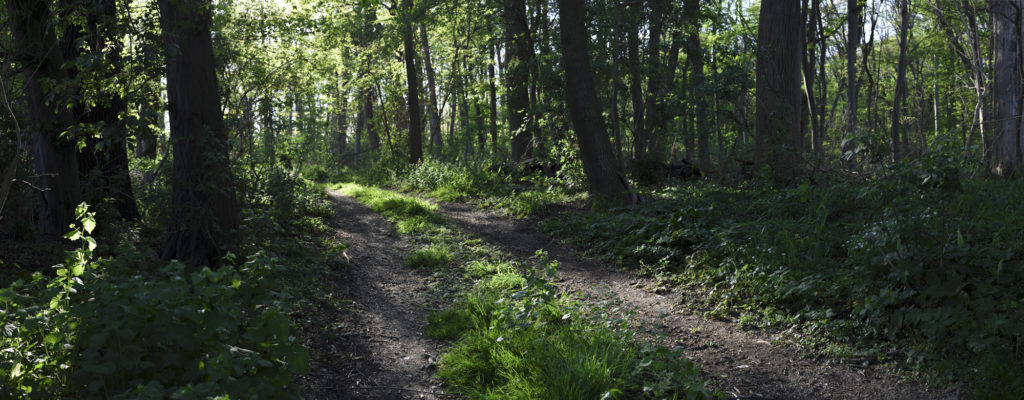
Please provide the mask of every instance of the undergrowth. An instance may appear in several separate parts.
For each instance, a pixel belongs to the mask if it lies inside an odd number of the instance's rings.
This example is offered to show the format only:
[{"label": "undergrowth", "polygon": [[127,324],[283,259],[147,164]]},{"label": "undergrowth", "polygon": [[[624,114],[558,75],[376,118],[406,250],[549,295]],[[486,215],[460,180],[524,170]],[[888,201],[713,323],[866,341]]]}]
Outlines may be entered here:
[{"label": "undergrowth", "polygon": [[799,327],[805,341],[834,356],[865,358],[872,361],[894,361],[941,384],[948,379],[965,380],[984,398],[1011,398],[1024,392],[1024,319],[1020,318],[1024,296],[1024,216],[1017,211],[1024,207],[1024,182],[985,178],[963,179],[953,162],[932,161],[906,165],[864,182],[841,181],[779,190],[768,186],[727,187],[709,183],[662,191],[656,199],[640,206],[620,208],[586,215],[562,215],[543,224],[550,234],[644,272],[663,281],[702,290],[710,313],[734,317],[742,324],[761,327]]},{"label": "undergrowth", "polygon": [[552,282],[557,265],[538,252],[536,267],[524,267],[477,239],[466,237],[437,214],[428,202],[383,190],[354,184],[332,185],[388,217],[400,229],[414,221],[422,228],[406,232],[412,240],[425,246],[409,257],[410,265],[434,270],[434,289],[451,301],[451,306],[429,317],[428,336],[454,341],[453,347],[442,356],[437,376],[458,394],[475,399],[509,399],[562,398],[566,399],[655,398],[706,398],[714,395],[705,386],[696,367],[677,350],[645,345],[636,338],[625,320],[611,318],[600,309],[589,309],[560,295]]},{"label": "undergrowth", "polygon": [[[98,222],[85,205],[78,207],[78,222],[67,237],[81,246],[68,254],[64,263],[20,279],[0,291],[0,398],[52,399],[57,398],[298,398],[300,393],[293,377],[308,371],[309,354],[298,339],[293,319],[307,310],[317,277],[329,265],[339,265],[342,245],[313,238],[324,229],[322,219],[331,213],[317,188],[279,168],[241,174],[240,194],[247,204],[236,255],[229,254],[218,267],[195,269],[178,263],[161,261],[147,244],[155,241],[144,237],[103,243],[92,236]],[[139,179],[136,192],[150,200],[144,204],[162,204],[169,193],[166,180],[160,178],[158,165],[141,165],[137,173],[154,179]],[[145,230],[159,232],[167,209],[144,206]]]},{"label": "undergrowth", "polygon": [[482,207],[493,209],[513,217],[520,218],[548,214],[554,206],[586,199],[585,188],[578,163],[570,163],[554,177],[549,177],[540,172],[530,172],[510,165],[495,163],[450,163],[434,160],[425,160],[417,164],[395,163],[379,163],[366,168],[343,173],[339,180],[351,180],[367,186],[391,187],[401,191],[421,193],[440,201],[464,201],[473,202]]}]

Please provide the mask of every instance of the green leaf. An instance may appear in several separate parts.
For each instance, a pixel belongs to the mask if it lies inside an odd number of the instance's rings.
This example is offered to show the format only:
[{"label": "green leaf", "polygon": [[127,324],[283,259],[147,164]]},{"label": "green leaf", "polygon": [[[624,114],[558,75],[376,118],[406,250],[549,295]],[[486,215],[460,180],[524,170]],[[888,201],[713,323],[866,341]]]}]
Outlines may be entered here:
[{"label": "green leaf", "polygon": [[71,241],[75,241],[79,240],[82,236],[81,232],[77,230],[73,230],[75,231],[70,232],[64,236],[67,239]]},{"label": "green leaf", "polygon": [[86,237],[85,240],[86,241],[88,245],[89,251],[94,251],[97,246],[97,244],[96,240],[90,237]]},{"label": "green leaf", "polygon": [[4,325],[4,327],[3,332],[6,337],[14,337],[18,331],[18,327],[15,325],[11,323]]},{"label": "green leaf", "polygon": [[43,339],[43,343],[51,346],[59,342],[61,338],[61,335],[54,333],[53,333],[46,335]]},{"label": "green leaf", "polygon": [[12,379],[16,379],[22,375],[22,364],[20,363],[16,363],[12,369],[10,374],[11,378]]},{"label": "green leaf", "polygon": [[84,229],[86,233],[90,233],[94,230],[96,226],[96,220],[90,217],[86,218],[82,221]]},{"label": "green leaf", "polygon": [[85,265],[81,263],[72,266],[71,271],[72,275],[78,277],[76,276],[80,276],[84,273],[85,269]]}]

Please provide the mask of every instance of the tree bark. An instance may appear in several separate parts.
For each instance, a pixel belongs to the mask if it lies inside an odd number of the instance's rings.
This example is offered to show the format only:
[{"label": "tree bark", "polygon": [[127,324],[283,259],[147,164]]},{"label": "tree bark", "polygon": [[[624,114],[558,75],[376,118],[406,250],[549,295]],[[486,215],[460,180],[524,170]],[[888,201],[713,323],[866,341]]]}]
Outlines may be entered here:
[{"label": "tree bark", "polygon": [[628,27],[627,42],[627,52],[628,70],[630,77],[630,95],[633,114],[632,118],[633,158],[638,161],[646,158],[646,146],[647,136],[645,131],[644,112],[644,100],[641,86],[642,80],[640,73],[639,40],[639,31],[641,24],[641,14],[636,5],[629,5],[629,13],[632,24]]},{"label": "tree bark", "polygon": [[228,148],[215,71],[211,34],[211,3],[206,1],[160,0],[159,4],[167,61],[167,91],[169,103],[173,157],[171,216],[168,236],[161,251],[162,259],[177,259],[193,267],[213,264],[224,254],[239,223],[239,206],[235,197],[234,184],[227,156]]},{"label": "tree bark", "polygon": [[499,153],[497,118],[497,93],[495,71],[495,46],[493,43],[488,46],[490,51],[488,65],[488,74],[490,109],[490,132],[492,147],[492,152],[496,157]]},{"label": "tree bark", "polygon": [[422,44],[423,58],[428,91],[428,104],[429,122],[430,148],[432,153],[436,156],[440,154],[441,148],[441,119],[438,107],[436,85],[436,74],[432,64],[432,58],[429,43],[429,35],[424,24],[420,24],[420,34],[422,38]]},{"label": "tree bark", "polygon": [[902,160],[905,155],[905,133],[902,132],[902,108],[907,90],[906,78],[907,62],[907,46],[910,18],[909,12],[910,0],[897,0],[900,10],[901,21],[900,26],[899,57],[898,55],[897,73],[891,120],[890,134],[893,157],[894,162]]},{"label": "tree bark", "polygon": [[993,25],[993,118],[995,122],[992,143],[992,156],[990,167],[995,174],[1002,176],[1020,173],[1024,166],[1022,142],[1021,109],[1024,105],[1022,88],[1021,69],[1022,44],[1020,20],[1024,15],[1024,0],[990,0],[989,4]]},{"label": "tree bark", "polygon": [[709,171],[711,167],[709,128],[707,113],[707,103],[705,90],[704,55],[700,40],[700,28],[701,24],[699,19],[700,5],[700,0],[685,0],[684,5],[684,14],[686,19],[687,39],[687,57],[691,70],[691,90],[697,92],[695,108],[698,164],[702,170]]},{"label": "tree bark", "polygon": [[404,55],[408,87],[408,98],[407,105],[409,121],[409,128],[407,137],[408,149],[411,163],[417,163],[422,160],[422,123],[420,114],[421,110],[419,102],[418,90],[419,86],[415,56],[415,46],[413,25],[414,9],[413,0],[403,0],[404,24],[403,33]]},{"label": "tree bark", "polygon": [[505,3],[504,16],[507,47],[510,51],[507,68],[506,81],[508,96],[507,106],[509,115],[510,129],[512,137],[511,154],[512,160],[518,162],[529,156],[533,134],[530,130],[530,102],[529,95],[530,69],[533,62],[533,50],[530,44],[526,9],[524,0],[510,0]]},{"label": "tree bark", "polygon": [[61,133],[70,129],[75,123],[73,113],[59,100],[69,98],[69,94],[59,93],[52,83],[62,83],[70,81],[68,75],[61,67],[65,60],[61,53],[53,27],[54,18],[48,6],[49,2],[34,0],[7,0],[8,23],[14,40],[15,56],[19,63],[23,74],[29,114],[35,172],[38,177],[37,218],[37,232],[43,239],[56,240],[62,237],[74,217],[74,210],[81,200],[81,191],[76,146],[73,138],[62,137]]},{"label": "tree bark", "polygon": [[854,139],[857,135],[858,127],[858,92],[857,51],[861,41],[862,9],[860,5],[860,0],[848,0],[847,30],[848,28],[846,49],[847,63],[847,101],[845,138],[842,148],[844,158],[851,156],[846,154],[853,151],[855,147]]},{"label": "tree bark", "polygon": [[792,184],[801,174],[801,152],[803,148],[800,130],[801,113],[800,56],[802,23],[800,23],[801,11],[800,2],[794,1],[769,1],[762,3],[759,20],[756,85],[756,130],[755,161],[756,167],[769,166],[776,182],[780,184]]},{"label": "tree bark", "polygon": [[585,25],[585,9],[584,0],[559,0],[563,65],[566,71],[574,71],[566,76],[566,98],[575,133],[580,147],[580,156],[588,181],[590,193],[595,198],[615,204],[628,204],[634,200],[625,177],[618,168],[601,114],[601,109],[597,95],[587,47],[589,38]]},{"label": "tree bark", "polygon": [[[121,219],[135,221],[141,218],[131,184],[127,151],[127,129],[120,117],[127,108],[127,102],[117,91],[105,88],[98,94],[93,108],[76,107],[81,123],[100,129],[100,137],[89,136],[86,140],[86,147],[79,152],[79,168],[83,183],[91,189],[83,192],[94,196],[85,196],[87,201],[94,204],[113,198]],[[104,60],[102,64],[91,68],[106,68],[100,73],[101,79],[116,81],[123,68],[121,55],[122,47],[117,36],[121,33],[117,23],[117,5],[115,0],[103,0],[100,9],[87,9],[87,31],[92,56]],[[77,33],[67,39],[73,41],[83,38]]]}]

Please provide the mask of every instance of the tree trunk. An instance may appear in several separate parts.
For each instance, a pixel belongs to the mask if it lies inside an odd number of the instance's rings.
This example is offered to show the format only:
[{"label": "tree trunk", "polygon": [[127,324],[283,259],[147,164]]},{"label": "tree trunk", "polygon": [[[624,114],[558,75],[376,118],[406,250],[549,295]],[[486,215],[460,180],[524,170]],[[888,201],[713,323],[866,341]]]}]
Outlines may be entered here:
[{"label": "tree trunk", "polygon": [[905,150],[904,145],[905,140],[902,130],[902,106],[907,93],[906,82],[907,56],[907,46],[910,17],[909,12],[910,0],[897,0],[900,10],[901,21],[900,28],[899,54],[898,58],[896,84],[893,103],[890,133],[893,158],[894,161],[899,161],[903,159]]},{"label": "tree trunk", "polygon": [[420,30],[422,41],[422,46],[424,66],[426,74],[428,91],[428,110],[430,121],[429,129],[430,139],[430,148],[432,153],[436,156],[440,154],[441,148],[441,119],[438,108],[435,71],[432,64],[432,58],[429,43],[429,36],[424,24],[420,24]]},{"label": "tree trunk", "polygon": [[363,132],[366,125],[366,108],[364,99],[357,92],[356,103],[358,109],[354,134],[355,135],[354,142],[353,166],[358,166],[361,152],[362,138]]},{"label": "tree trunk", "polygon": [[227,156],[228,146],[220,103],[210,29],[212,5],[207,1],[191,1],[187,6],[180,0],[159,0],[161,23],[167,54],[167,86],[173,148],[173,162],[171,214],[168,237],[161,251],[162,258],[179,260],[193,267],[213,264],[223,255],[239,222],[239,206],[235,197],[233,180]]},{"label": "tree trunk", "polygon": [[488,66],[488,73],[490,109],[490,133],[492,145],[492,151],[495,156],[499,155],[497,118],[497,93],[495,71],[495,45],[491,43],[488,47],[490,52]]},{"label": "tree trunk", "polygon": [[992,143],[992,159],[990,167],[993,172],[1001,176],[1006,176],[1020,172],[1024,167],[1022,142],[1021,109],[1024,104],[1022,100],[1021,58],[1022,54],[1021,48],[1022,44],[1020,21],[1023,15],[1024,0],[990,0],[989,4],[993,23],[993,118],[995,122]]},{"label": "tree trunk", "polygon": [[806,24],[805,35],[805,49],[802,62],[803,70],[804,96],[807,102],[808,121],[811,133],[811,145],[812,151],[816,158],[819,153],[819,148],[817,147],[818,139],[821,133],[817,124],[819,107],[817,103],[815,87],[816,79],[815,70],[818,47],[816,40],[818,36],[817,31],[817,26],[815,22],[815,12],[818,7],[819,0],[811,0],[812,5],[804,5],[804,17],[802,22]]},{"label": "tree trunk", "polygon": [[380,146],[380,137],[374,125],[374,99],[373,90],[370,86],[364,89],[363,99],[364,101],[364,121],[366,134],[370,147],[369,151],[376,152]]},{"label": "tree trunk", "polygon": [[[647,94],[645,106],[644,144],[644,153],[649,159],[652,155],[652,146],[660,132],[655,131],[662,121],[661,109],[660,105],[665,81],[666,68],[662,61],[661,47],[668,4],[668,0],[648,0],[649,14],[649,30],[647,64],[648,68]],[[655,153],[654,157],[660,156]]]},{"label": "tree trunk", "polygon": [[511,149],[511,156],[514,161],[518,162],[529,155],[531,140],[533,136],[529,128],[530,118],[529,110],[530,104],[529,94],[530,70],[533,60],[533,50],[530,44],[525,1],[521,0],[510,0],[505,3],[504,15],[506,47],[511,51],[509,55],[506,78],[508,97],[507,105],[512,138]]},{"label": "tree trunk", "polygon": [[589,185],[590,193],[594,198],[614,204],[627,204],[633,201],[627,181],[617,166],[601,113],[601,109],[596,91],[587,48],[589,37],[585,25],[585,9],[584,0],[559,0],[563,65],[566,71],[574,71],[566,76],[566,98],[575,133],[580,147],[580,156]]},{"label": "tree trunk", "polygon": [[857,137],[858,123],[858,89],[857,52],[861,40],[862,10],[860,6],[860,0],[848,0],[847,30],[848,29],[846,49],[847,63],[847,102],[845,139],[842,146],[843,158],[846,159],[852,155],[847,153],[852,152],[856,145],[853,139]]},{"label": "tree trunk", "polygon": [[415,46],[413,24],[414,11],[413,0],[403,0],[404,24],[403,31],[404,55],[408,87],[408,97],[407,104],[409,123],[409,128],[407,137],[408,149],[411,163],[417,163],[422,160],[422,123],[420,114],[421,110],[419,102],[418,90],[419,86],[415,56]]},{"label": "tree trunk", "polygon": [[[90,136],[85,139],[86,146],[79,151],[78,158],[80,175],[84,186],[83,199],[91,204],[98,204],[112,198],[121,219],[135,221],[141,217],[134,197],[130,178],[126,142],[127,130],[119,115],[127,109],[127,101],[115,90],[102,88],[98,94],[83,101],[94,101],[93,107],[87,108],[81,103],[73,109],[81,125],[99,129],[100,137]],[[121,57],[122,47],[117,37],[121,32],[118,28],[116,2],[112,0],[103,0],[100,8],[86,8],[86,26],[70,25],[64,38],[65,60],[71,60],[84,56],[100,58],[106,62],[89,66],[90,71],[78,71],[74,68],[70,69],[72,75],[82,72],[97,74],[102,79],[115,83],[124,66]],[[89,43],[88,54],[82,52],[76,43],[83,40]],[[80,91],[78,96],[86,96]]]},{"label": "tree trunk", "polygon": [[62,237],[74,217],[74,209],[82,201],[75,141],[60,137],[60,133],[70,129],[74,123],[72,114],[59,100],[69,97],[46,82],[61,83],[70,81],[68,75],[61,67],[64,62],[53,28],[52,15],[47,2],[35,0],[7,0],[8,21],[14,41],[15,57],[19,62],[23,71],[34,150],[33,155],[35,171],[38,176],[37,223],[38,234],[44,239],[55,240]]},{"label": "tree trunk", "polygon": [[339,89],[338,92],[337,109],[335,111],[335,127],[336,136],[335,154],[342,155],[346,152],[348,137],[348,93],[347,89]]},{"label": "tree trunk", "polygon": [[801,174],[801,152],[803,148],[800,132],[801,110],[800,59],[803,24],[800,23],[801,11],[800,3],[796,1],[770,1],[762,3],[759,20],[756,85],[756,130],[755,163],[757,167],[770,166],[776,182],[782,184],[792,184]]},{"label": "tree trunk", "polygon": [[629,6],[631,19],[633,24],[628,27],[627,42],[627,52],[628,70],[630,77],[630,92],[633,115],[632,133],[633,139],[633,159],[638,161],[646,158],[646,146],[647,136],[645,131],[644,112],[644,100],[641,86],[642,80],[640,73],[639,40],[638,31],[641,25],[641,16],[636,5]]},{"label": "tree trunk", "polygon": [[687,23],[687,57],[691,70],[691,89],[697,93],[695,106],[696,122],[697,149],[698,163],[700,168],[705,171],[709,171],[711,167],[709,128],[707,113],[707,94],[704,88],[705,83],[704,66],[704,55],[700,40],[700,28],[701,24],[699,18],[700,0],[687,0],[684,4],[684,12]]}]

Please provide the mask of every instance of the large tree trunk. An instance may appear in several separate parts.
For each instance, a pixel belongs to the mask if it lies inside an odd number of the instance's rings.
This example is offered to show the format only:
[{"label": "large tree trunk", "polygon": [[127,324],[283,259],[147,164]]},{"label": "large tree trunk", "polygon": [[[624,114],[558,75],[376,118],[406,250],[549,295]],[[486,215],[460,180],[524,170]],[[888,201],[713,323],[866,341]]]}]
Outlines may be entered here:
[{"label": "large tree trunk", "polygon": [[413,20],[414,9],[412,0],[403,0],[404,22],[403,34],[404,51],[408,88],[408,107],[409,127],[407,139],[410,158],[410,163],[417,163],[422,160],[422,123],[420,115],[421,110],[419,102],[417,71],[415,56],[415,42],[413,36]]},{"label": "large tree trunk", "polygon": [[429,123],[430,147],[432,154],[438,156],[441,151],[441,117],[438,109],[435,71],[432,64],[432,60],[429,43],[429,36],[424,24],[420,24],[420,32],[422,39],[422,44],[423,58],[428,91],[428,111],[430,120]]},{"label": "large tree trunk", "polygon": [[990,0],[990,10],[993,22],[993,118],[995,122],[992,143],[992,151],[991,168],[994,173],[1003,176],[1021,172],[1024,167],[1024,146],[1021,122],[1021,109],[1024,105],[1022,88],[1021,69],[1022,44],[1020,20],[1024,15],[1024,0]]},{"label": "large tree trunk", "polygon": [[529,93],[530,67],[533,62],[533,50],[530,44],[525,1],[521,0],[510,0],[505,3],[504,15],[505,25],[505,36],[507,47],[510,51],[507,69],[506,80],[508,95],[507,109],[509,114],[510,130],[512,135],[511,152],[512,159],[518,162],[529,155],[531,140],[533,136],[530,130],[529,111],[530,104]]},{"label": "large tree trunk", "polygon": [[899,50],[896,81],[891,118],[890,134],[893,157],[894,161],[902,160],[905,155],[905,143],[906,141],[902,132],[902,106],[907,93],[906,80],[907,58],[907,45],[910,19],[909,12],[910,0],[898,0],[901,15]]},{"label": "large tree trunk", "polygon": [[566,71],[574,71],[566,76],[566,98],[575,133],[579,143],[581,160],[588,180],[591,195],[597,199],[617,204],[627,204],[634,200],[627,182],[617,165],[602,117],[587,49],[589,37],[585,25],[585,9],[584,0],[559,0],[563,65]]},{"label": "large tree trunk", "polygon": [[54,19],[47,2],[36,0],[7,0],[8,23],[14,40],[15,54],[24,75],[33,145],[33,156],[36,175],[38,176],[37,223],[38,234],[43,238],[53,240],[61,238],[74,217],[74,209],[81,200],[81,193],[76,146],[73,138],[62,138],[61,133],[70,129],[75,122],[70,110],[59,100],[68,98],[70,94],[56,92],[60,86],[52,85],[68,82],[69,77],[61,67],[64,62],[53,28]]},{"label": "large tree trunk", "polygon": [[776,182],[782,184],[792,184],[801,174],[801,152],[803,148],[800,128],[801,114],[800,55],[802,30],[804,26],[800,23],[801,11],[800,3],[796,1],[769,1],[762,3],[759,20],[756,85],[756,130],[755,163],[757,167],[770,166]]},{"label": "large tree trunk", "polygon": [[159,4],[167,61],[167,92],[169,104],[173,162],[171,214],[168,237],[161,251],[162,258],[179,260],[193,267],[213,264],[224,254],[239,223],[239,206],[235,197],[234,184],[227,156],[228,146],[220,103],[210,29],[211,19],[211,3],[206,1],[159,0]]},{"label": "large tree trunk", "polygon": [[[86,189],[83,193],[85,200],[93,205],[113,198],[120,217],[125,220],[137,220],[141,218],[131,185],[127,152],[127,130],[119,116],[127,109],[127,102],[117,91],[104,88],[95,98],[95,103],[90,109],[80,105],[74,109],[81,124],[101,129],[99,137],[90,136],[86,140],[86,145],[78,154],[79,170]],[[90,66],[94,69],[103,68],[99,75],[104,79],[112,82],[117,80],[123,66],[121,55],[122,46],[116,36],[120,34],[117,24],[116,2],[112,0],[103,0],[102,7],[87,9],[86,29],[78,29],[77,25],[70,26],[72,32],[65,38],[65,59],[73,59],[83,55],[74,43],[85,38],[89,43],[90,56],[105,60],[103,64]],[[83,37],[83,32],[89,33],[87,37]]]}]

